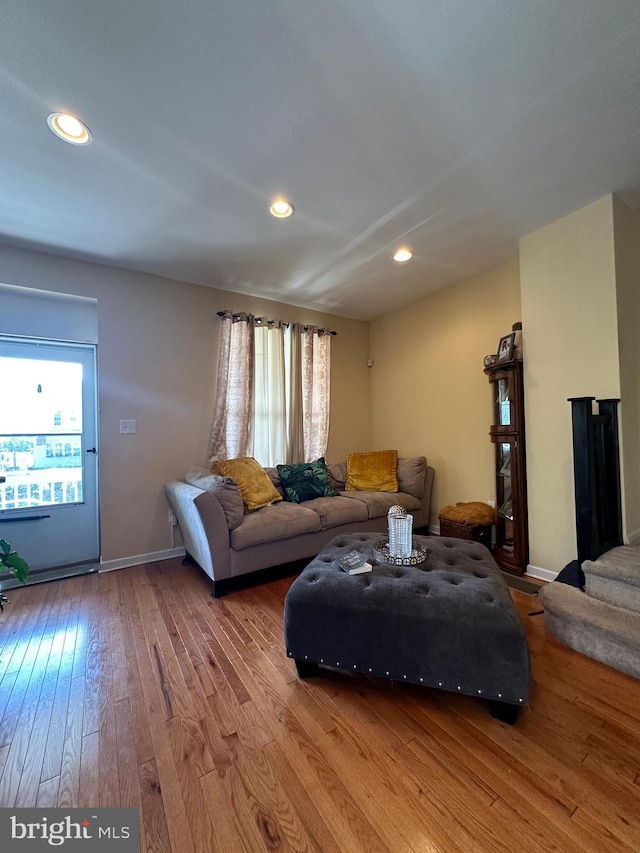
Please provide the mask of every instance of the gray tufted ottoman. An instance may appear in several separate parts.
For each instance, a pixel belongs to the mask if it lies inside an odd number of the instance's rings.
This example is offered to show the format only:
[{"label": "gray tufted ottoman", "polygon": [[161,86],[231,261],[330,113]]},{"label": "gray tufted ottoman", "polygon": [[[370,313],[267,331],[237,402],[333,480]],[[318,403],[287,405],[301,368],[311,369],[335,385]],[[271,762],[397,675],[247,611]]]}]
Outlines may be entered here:
[{"label": "gray tufted ottoman", "polygon": [[[444,537],[420,538],[431,554],[419,567],[398,567],[374,563],[373,546],[381,534],[344,534],[331,541],[294,581],[285,599],[284,626],[286,653],[295,660],[300,678],[317,674],[319,664],[471,695],[488,699],[492,716],[514,724],[520,707],[528,701],[529,677],[529,653],[523,626],[506,585],[487,548],[478,542]],[[337,556],[354,548],[368,555],[374,571],[349,577],[333,562]]]}]

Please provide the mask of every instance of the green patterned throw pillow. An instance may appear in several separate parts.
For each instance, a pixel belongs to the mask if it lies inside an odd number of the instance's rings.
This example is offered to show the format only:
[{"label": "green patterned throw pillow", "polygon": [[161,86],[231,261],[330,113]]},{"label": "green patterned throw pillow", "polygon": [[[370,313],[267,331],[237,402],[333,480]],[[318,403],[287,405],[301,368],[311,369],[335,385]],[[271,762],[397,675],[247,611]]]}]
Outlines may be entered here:
[{"label": "green patterned throw pillow", "polygon": [[300,503],[304,501],[324,496],[334,496],[338,494],[331,486],[329,480],[329,473],[323,457],[313,462],[290,465],[276,465],[285,494],[285,499],[290,502]]}]

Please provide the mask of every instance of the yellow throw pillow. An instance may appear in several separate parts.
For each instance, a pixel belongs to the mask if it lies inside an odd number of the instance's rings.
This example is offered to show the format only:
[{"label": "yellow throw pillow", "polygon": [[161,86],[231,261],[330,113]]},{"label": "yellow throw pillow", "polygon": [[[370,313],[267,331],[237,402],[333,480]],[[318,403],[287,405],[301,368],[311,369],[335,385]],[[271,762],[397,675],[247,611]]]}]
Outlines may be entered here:
[{"label": "yellow throw pillow", "polygon": [[398,492],[397,465],[398,454],[396,450],[381,451],[365,453],[351,453],[347,459],[347,474],[346,491],[365,490],[391,492]]},{"label": "yellow throw pillow", "polygon": [[252,456],[230,460],[213,462],[211,466],[212,473],[222,476],[232,478],[237,484],[242,496],[246,511],[251,512],[275,502],[282,500],[282,495],[278,492],[270,478],[262,466]]}]

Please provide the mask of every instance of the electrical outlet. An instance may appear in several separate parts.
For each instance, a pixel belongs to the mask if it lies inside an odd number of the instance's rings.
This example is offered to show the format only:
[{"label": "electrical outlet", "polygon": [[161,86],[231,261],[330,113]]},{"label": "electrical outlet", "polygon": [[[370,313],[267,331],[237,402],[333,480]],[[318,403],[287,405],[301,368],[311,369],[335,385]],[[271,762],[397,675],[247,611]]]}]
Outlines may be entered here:
[{"label": "electrical outlet", "polygon": [[120,425],[119,430],[120,434],[136,434],[136,419],[131,419],[129,420],[120,420]]},{"label": "electrical outlet", "polygon": [[168,514],[168,519],[170,526],[175,527],[177,524],[177,519],[174,513],[170,508]]}]

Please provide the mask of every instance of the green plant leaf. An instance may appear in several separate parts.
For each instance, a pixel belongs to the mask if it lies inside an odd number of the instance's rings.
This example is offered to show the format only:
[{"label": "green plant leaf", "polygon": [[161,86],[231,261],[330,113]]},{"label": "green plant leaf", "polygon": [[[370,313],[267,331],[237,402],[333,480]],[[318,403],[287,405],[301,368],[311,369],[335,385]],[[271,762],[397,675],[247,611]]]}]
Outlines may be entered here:
[{"label": "green plant leaf", "polygon": [[15,552],[11,552],[10,554],[4,556],[4,562],[14,576],[24,584],[25,583],[29,573],[29,567],[26,561],[20,555]]},{"label": "green plant leaf", "polygon": [[11,550],[11,547],[7,541],[3,539],[0,539],[0,549],[3,553],[4,554],[9,554]]}]

